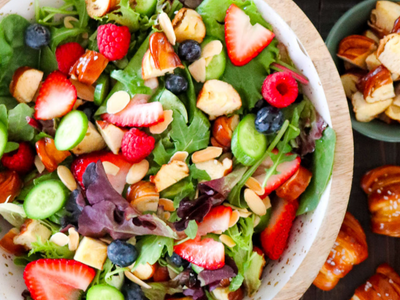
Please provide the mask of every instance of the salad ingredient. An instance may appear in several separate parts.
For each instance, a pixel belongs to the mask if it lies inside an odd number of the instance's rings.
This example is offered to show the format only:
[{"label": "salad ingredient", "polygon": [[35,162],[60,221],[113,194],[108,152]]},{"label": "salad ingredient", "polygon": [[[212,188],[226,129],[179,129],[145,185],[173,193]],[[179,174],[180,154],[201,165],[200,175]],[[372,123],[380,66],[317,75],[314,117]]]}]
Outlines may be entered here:
[{"label": "salad ingredient", "polygon": [[122,294],[123,292],[124,298],[126,300],[143,300],[147,299],[145,296],[143,291],[139,285],[135,283],[130,281],[126,281],[122,287],[121,290]]},{"label": "salad ingredient", "polygon": [[185,77],[181,75],[177,74],[172,74],[166,76],[165,86],[167,90],[171,91],[173,94],[178,95],[182,93],[187,91],[188,87],[188,83]]},{"label": "salad ingredient", "polygon": [[10,86],[10,93],[18,102],[23,103],[27,103],[31,102],[34,98],[41,83],[44,74],[42,71],[38,70],[28,67],[19,67],[14,73]]},{"label": "salad ingredient", "polygon": [[188,68],[189,71],[193,78],[198,82],[202,82],[202,83],[206,81],[206,62],[204,58],[200,58],[200,59],[191,64]]},{"label": "salad ingredient", "polygon": [[75,155],[80,155],[97,151],[99,151],[105,148],[106,146],[105,142],[101,135],[99,134],[94,125],[90,122],[89,121],[87,131],[83,140],[75,147],[71,150]]},{"label": "salad ingredient", "polygon": [[129,187],[127,194],[127,199],[130,203],[132,207],[136,208],[139,212],[153,211],[157,211],[160,196],[158,190],[157,192],[156,187],[153,183],[146,181],[139,181]]},{"label": "salad ingredient", "polygon": [[[74,110],[69,113],[62,119],[56,132],[55,139],[54,139],[57,149],[62,151],[69,150],[73,149],[81,143],[84,139],[88,130],[89,124],[87,116],[81,111]],[[78,152],[83,152],[81,151],[78,150]]]},{"label": "salad ingredient", "polygon": [[278,108],[282,108],[286,107],[290,105],[295,101],[299,94],[298,85],[295,79],[288,73],[282,72],[278,72],[270,75],[265,79],[262,89],[262,94],[264,98],[268,103],[274,107]]},{"label": "salad ingredient", "polygon": [[367,69],[366,61],[367,57],[377,50],[377,45],[375,41],[367,37],[359,35],[352,35],[345,38],[340,42],[337,55],[342,59],[346,61],[363,69]]},{"label": "salad ingredient", "polygon": [[113,61],[123,59],[127,55],[129,48],[131,36],[128,26],[119,26],[112,24],[106,24],[98,26],[97,40],[98,46],[100,53],[104,55],[108,60]]},{"label": "salad ingredient", "polygon": [[370,26],[374,29],[376,29],[378,33],[382,33],[382,35],[386,35],[390,33],[393,29],[393,25],[400,14],[400,8],[396,5],[398,4],[393,2],[387,1],[377,1],[375,9],[371,12]]},{"label": "salad ingredient", "polygon": [[39,221],[31,219],[27,219],[21,226],[19,234],[15,236],[13,240],[14,244],[23,246],[28,250],[33,248],[33,243],[40,241],[43,243],[49,239],[51,235],[51,231],[45,226],[40,223]]},{"label": "salad ingredient", "polygon": [[115,114],[123,110],[129,103],[131,99],[129,94],[127,92],[123,91],[118,91],[111,96],[107,102],[107,113],[110,114]]},{"label": "salad ingredient", "polygon": [[159,205],[160,207],[163,206],[163,209],[166,211],[172,212],[176,210],[175,209],[173,201],[165,198],[161,198],[160,200],[159,198]]},{"label": "salad ingredient", "polygon": [[16,228],[11,228],[0,240],[0,248],[6,252],[10,254],[12,254],[16,256],[21,256],[25,254],[27,252],[24,246],[20,245],[16,245],[14,242],[14,237],[18,235],[20,231]]},{"label": "salad ingredient", "polygon": [[99,120],[95,122],[99,131],[109,149],[116,155],[119,153],[121,146],[123,137],[126,132],[126,130],[120,128],[110,123],[103,121]]},{"label": "salad ingredient", "polygon": [[174,153],[171,157],[169,162],[171,162],[175,160],[178,161],[186,162],[186,160],[189,156],[189,153],[185,151],[178,151]]},{"label": "salad ingredient", "polygon": [[100,53],[91,50],[87,50],[84,55],[79,58],[76,62],[74,66],[70,69],[69,74],[73,80],[78,80],[78,81],[87,85],[93,85],[101,75],[107,66],[109,61],[105,56]]},{"label": "salad ingredient", "polygon": [[67,199],[67,194],[64,185],[60,181],[56,180],[48,180],[40,183],[30,190],[24,202],[24,209],[28,217],[32,219],[38,219],[40,220],[45,219],[51,216],[58,211],[63,207]]},{"label": "salad ingredient", "polygon": [[74,257],[74,260],[99,270],[102,270],[104,263],[107,258],[107,245],[99,240],[84,236],[81,241],[77,250]]},{"label": "salad ingredient", "polygon": [[202,47],[202,54],[201,56],[206,59],[209,63],[212,59],[215,56],[219,55],[223,50],[223,46],[222,42],[218,40],[214,40],[214,39],[210,37],[206,37],[204,41],[203,41],[201,45]]},{"label": "salad ingredient", "polygon": [[165,12],[161,12],[158,17],[158,21],[160,26],[162,30],[165,34],[166,35],[168,40],[171,44],[171,45],[175,46],[176,42],[176,38],[175,33],[173,28],[172,23],[169,17]]},{"label": "salad ingredient", "polygon": [[19,193],[22,187],[23,182],[22,181],[16,171],[3,171],[1,172],[0,173],[0,204],[5,203],[11,203]]},{"label": "salad ingredient", "polygon": [[235,4],[232,4],[226,12],[225,23],[225,39],[230,60],[236,66],[241,66],[245,65],[254,58],[269,45],[275,36],[271,31],[259,24],[252,25],[249,16]]},{"label": "salad ingredient", "polygon": [[28,27],[25,32],[25,44],[33,49],[38,50],[45,46],[47,46],[50,42],[51,36],[50,31],[47,27],[40,24],[33,24],[29,26]]},{"label": "salad ingredient", "polygon": [[223,149],[219,147],[207,147],[206,149],[200,150],[192,154],[192,162],[196,164],[197,163],[204,162],[212,159],[217,158],[222,155]]},{"label": "salad ingredient", "polygon": [[127,267],[133,264],[136,260],[138,256],[138,253],[136,249],[133,245],[126,242],[127,241],[119,240],[114,240],[107,248],[107,255],[109,259],[110,259],[112,263],[121,267]]},{"label": "salad ingredient", "polygon": [[119,167],[109,162],[103,162],[102,164],[104,168],[105,172],[107,175],[111,175],[115,176],[119,171]]},{"label": "salad ingredient", "polygon": [[194,40],[199,43],[202,42],[206,34],[206,28],[203,21],[201,16],[194,10],[186,8],[182,8],[177,13],[172,21],[172,23],[176,37],[177,42],[181,43],[187,40]]},{"label": "salad ingredient", "polygon": [[393,103],[393,99],[389,99],[387,100],[370,103],[366,102],[361,92],[356,92],[352,97],[351,101],[353,106],[353,110],[355,113],[356,119],[360,122],[369,122],[373,120],[376,116],[382,113],[388,109]]},{"label": "salad ingredient", "polygon": [[220,40],[214,40],[208,37],[202,42],[202,56],[206,61],[206,80],[218,79],[221,78],[225,71],[226,67],[226,61],[227,59],[225,51],[223,51],[223,46]]},{"label": "salad ingredient", "polygon": [[149,163],[147,160],[143,159],[143,160],[137,163],[132,165],[128,173],[126,178],[126,182],[129,184],[134,184],[142,180],[146,175],[149,169]]},{"label": "salad ingredient", "polygon": [[58,46],[55,52],[56,60],[57,58],[58,68],[63,74],[68,75],[70,71],[71,67],[73,67],[78,60],[85,52],[84,48],[78,43],[74,42],[71,42]]},{"label": "salad ingredient", "polygon": [[202,240],[198,239],[194,240],[189,240],[183,243],[174,246],[174,252],[183,258],[196,265],[202,267],[207,270],[214,270],[222,268],[225,264],[225,253],[223,243],[214,241],[212,238],[206,238]]},{"label": "salad ingredient", "polygon": [[239,289],[235,291],[231,291],[229,287],[230,286],[226,287],[219,287],[215,288],[212,292],[212,294],[215,299],[228,300],[240,300],[244,298],[244,293],[243,289],[239,288]]},{"label": "salad ingredient", "polygon": [[29,263],[24,270],[24,279],[30,293],[34,299],[41,299],[45,300],[58,299],[75,300],[79,299],[81,292],[86,290],[92,281],[96,274],[93,269],[79,262],[73,260],[59,259],[39,259],[39,260]]},{"label": "salad ingredient", "polygon": [[195,165],[197,169],[206,171],[210,178],[213,180],[219,179],[227,175],[231,172],[233,167],[233,163],[231,159],[227,158],[226,158],[222,160],[222,162],[216,159],[211,159],[203,162],[199,162],[195,164]]},{"label": "salad ingredient", "polygon": [[35,145],[37,153],[41,161],[44,165],[47,171],[52,172],[56,170],[59,164],[63,162],[67,157],[71,156],[71,153],[68,151],[61,151],[57,149],[55,143],[53,139],[48,137],[46,137],[39,140]]},{"label": "salad ingredient", "polygon": [[[84,84],[76,80],[70,79],[71,83],[73,84],[77,91],[77,96],[79,100],[84,100],[89,102],[93,102],[94,101],[94,97],[95,89],[93,86]],[[74,107],[75,108],[77,108],[78,107],[78,99],[77,102]],[[80,107],[83,106],[89,103],[85,103],[85,104],[79,106]]]},{"label": "salad ingredient", "polygon": [[247,204],[253,213],[254,213],[259,216],[263,216],[265,215],[267,210],[271,205],[269,199],[269,197],[264,198],[264,200],[263,200],[252,190],[248,188],[246,188],[244,192],[244,198]]},{"label": "salad ingredient", "polygon": [[149,128],[150,133],[153,134],[161,134],[168,129],[169,125],[173,122],[173,110],[164,110],[163,114],[164,120],[161,122],[150,127]]},{"label": "salad ingredient", "polygon": [[394,98],[396,96],[395,94],[392,76],[389,70],[382,65],[376,68],[363,77],[358,85],[359,89],[363,93],[365,101],[372,103],[386,100]]},{"label": "salad ingredient", "polygon": [[285,72],[289,73],[298,81],[303,84],[307,85],[309,84],[309,80],[302,74],[296,70],[293,70],[293,67],[292,67],[281,61],[278,63],[273,63],[271,64],[271,68],[279,72]]},{"label": "salad ingredient", "polygon": [[284,116],[281,110],[278,109],[272,106],[266,106],[268,107],[264,107],[257,112],[257,114],[255,122],[255,127],[258,132],[265,134],[269,134],[278,132],[281,128],[283,124],[284,120]]},{"label": "salad ingredient", "polygon": [[50,120],[56,118],[62,117],[72,110],[77,99],[77,92],[75,88],[65,75],[58,71],[55,71],[48,76],[40,88],[39,91],[35,106],[35,113],[34,117],[39,120]]},{"label": "salad ingredient", "polygon": [[79,245],[79,234],[74,227],[72,227],[68,229],[69,237],[68,235],[69,241],[69,245],[68,247],[70,251],[76,251]]},{"label": "salad ingredient", "polygon": [[230,248],[232,248],[236,246],[236,244],[230,236],[223,234],[219,236],[219,240],[225,245]]},{"label": "salad ingredient", "polygon": [[150,179],[156,186],[157,191],[160,192],[173,185],[183,179],[189,176],[189,168],[185,162],[179,161],[173,161],[169,163],[162,166],[155,176],[151,176]]},{"label": "salad ingredient", "polygon": [[154,282],[164,282],[169,280],[170,278],[168,270],[168,267],[163,267],[158,264],[156,266],[155,274],[154,272],[153,278]]},{"label": "salad ingredient", "polygon": [[88,15],[92,18],[99,18],[104,16],[108,13],[116,8],[119,3],[119,1],[115,0],[85,0]]},{"label": "salad ingredient", "polygon": [[173,252],[172,256],[168,255],[166,257],[167,262],[179,268],[181,267],[186,268],[189,266],[189,262],[178,255],[177,253]]},{"label": "salad ingredient", "polygon": [[289,201],[293,201],[299,198],[305,191],[310,183],[312,177],[312,173],[308,170],[302,166],[300,167],[293,176],[277,189],[276,192],[277,196],[284,199]]},{"label": "salad ingredient", "polygon": [[212,133],[211,144],[216,147],[222,147],[225,149],[229,149],[231,145],[232,136],[234,131],[239,123],[240,119],[239,120],[239,115],[234,115],[229,118],[225,116],[218,117],[215,121],[212,128]]},{"label": "salad ingredient", "polygon": [[237,160],[241,163],[246,166],[251,166],[264,155],[267,147],[267,140],[266,136],[260,133],[256,130],[255,123],[255,115],[250,114],[245,116],[243,120],[239,124],[235,130],[233,134],[232,141],[232,152]]},{"label": "salad ingredient", "polygon": [[19,144],[19,148],[15,151],[9,153],[5,153],[1,159],[3,166],[12,171],[16,171],[19,174],[25,174],[33,170],[34,166],[34,161],[35,155],[34,151],[31,146],[28,142],[23,142]]},{"label": "salad ingredient", "polygon": [[135,11],[141,14],[142,15],[152,16],[156,8],[157,4],[157,0],[136,0],[134,6]]},{"label": "salad ingredient", "polygon": [[240,96],[234,88],[230,84],[223,81],[217,80],[208,80],[204,85],[198,96],[197,103],[197,107],[209,115],[210,120],[213,120],[220,116],[230,114],[242,107],[242,102]]},{"label": "salad ingredient", "polygon": [[106,74],[101,74],[101,76],[97,79],[95,88],[94,97],[94,102],[97,106],[101,106],[107,96],[109,92],[110,86],[110,79],[108,75]]},{"label": "salad ingredient", "polygon": [[148,280],[153,277],[153,276],[155,272],[155,266],[148,263],[144,263],[146,264],[141,264],[136,267],[132,273],[138,278],[143,281]]},{"label": "salad ingredient", "polygon": [[191,63],[194,62],[200,58],[202,53],[202,49],[199,43],[199,42],[189,39],[184,41],[179,45],[178,52],[179,57],[183,60]]},{"label": "salad ingredient", "polygon": [[124,300],[124,297],[122,293],[116,288],[112,286],[105,284],[101,284],[99,285],[95,285],[91,287],[88,291],[86,296],[87,300]]},{"label": "salad ingredient", "polygon": [[217,232],[225,232],[229,227],[230,220],[232,213],[232,209],[233,208],[221,205],[213,208],[210,211],[204,218],[202,222],[198,223],[198,227],[197,236],[203,236],[208,233]]},{"label": "salad ingredient", "polygon": [[[124,109],[118,113],[114,114],[110,114],[106,113],[102,115],[102,119],[115,125],[122,127],[149,127],[163,121],[163,108],[160,102],[143,103],[139,100],[132,99],[128,105]],[[141,99],[138,95],[136,99]]]},{"label": "salad ingredient", "polygon": [[137,163],[141,161],[147,157],[153,150],[155,145],[155,141],[154,137],[148,135],[144,132],[136,128],[133,128],[127,132],[124,136],[122,140],[121,148],[124,158],[128,161],[132,163]]},{"label": "salad ingredient", "polygon": [[271,218],[269,223],[266,229],[262,232],[260,237],[262,246],[265,253],[270,259],[275,260],[279,259],[286,247],[291,227],[296,216],[296,212],[298,207],[298,201],[289,201],[279,198],[278,197],[277,202],[273,207]]},{"label": "salad ingredient", "polygon": [[57,174],[60,179],[62,182],[71,192],[77,189],[77,184],[73,175],[68,167],[60,165],[57,169]]},{"label": "salad ingredient", "polygon": [[59,232],[58,232],[54,234],[53,234],[49,240],[51,242],[61,247],[68,245],[69,241],[69,239],[67,235],[63,233]]},{"label": "salad ingredient", "polygon": [[261,183],[253,177],[251,177],[246,181],[245,186],[247,187],[254,191],[257,195],[264,195],[264,189],[262,187]]}]

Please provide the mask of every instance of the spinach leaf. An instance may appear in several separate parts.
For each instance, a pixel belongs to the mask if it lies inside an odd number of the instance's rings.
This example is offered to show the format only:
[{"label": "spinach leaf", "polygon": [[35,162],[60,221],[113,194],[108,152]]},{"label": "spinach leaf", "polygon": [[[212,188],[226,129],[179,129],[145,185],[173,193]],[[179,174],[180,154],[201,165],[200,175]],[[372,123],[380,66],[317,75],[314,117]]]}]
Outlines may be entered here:
[{"label": "spinach leaf", "polygon": [[193,239],[195,238],[197,234],[198,226],[195,220],[191,220],[188,225],[188,226],[185,231],[185,233],[188,237],[189,239]]},{"label": "spinach leaf", "polygon": [[168,252],[171,257],[173,253],[174,240],[171,238],[151,235],[142,237],[137,243],[136,247],[139,253],[138,259],[136,261],[134,269],[138,266],[144,264],[148,263],[152,265],[156,263],[160,258],[163,255]]},{"label": "spinach leaf", "polygon": [[9,140],[14,141],[31,141],[34,137],[35,133],[35,129],[27,123],[26,117],[32,117],[34,109],[30,107],[24,103],[19,104],[13,109],[9,111],[8,120],[9,128],[8,126]]},{"label": "spinach leaf", "polygon": [[0,105],[5,105],[6,109],[9,110],[15,108],[18,104],[18,103],[13,97],[9,96],[10,97],[4,96],[0,96]]},{"label": "spinach leaf", "polygon": [[321,197],[327,186],[331,176],[333,167],[336,138],[334,130],[330,127],[325,129],[322,139],[316,141],[315,151],[313,155],[313,164],[311,169],[313,176],[309,186],[305,192],[301,197],[300,204],[297,214],[298,216],[307,212],[315,210],[319,202]]},{"label": "spinach leaf", "polygon": [[66,27],[59,28],[53,27],[50,29],[52,38],[51,39],[50,48],[54,53],[56,49],[58,45],[59,45],[64,41],[71,38],[76,38],[81,35],[81,34],[90,31],[86,28],[64,28]]},{"label": "spinach leaf", "polygon": [[130,95],[132,97],[137,94],[151,94],[152,90],[144,85],[144,81],[141,76],[138,76],[137,72],[132,70],[133,69],[127,69],[123,70],[114,70],[111,74],[110,76],[119,82],[123,84]]},{"label": "spinach leaf", "polygon": [[42,48],[40,52],[40,70],[42,70],[46,76],[58,69],[58,64],[56,59],[55,54],[50,48],[51,47],[45,46],[47,47]]},{"label": "spinach leaf", "polygon": [[19,148],[19,144],[14,142],[7,142],[4,152],[5,153],[9,153],[14,151],[18,149]]},{"label": "spinach leaf", "polygon": [[10,96],[9,86],[13,75],[16,69],[23,66],[28,66],[37,69],[39,60],[39,51],[38,51],[26,46],[24,41],[25,31],[30,24],[26,19],[18,15],[10,15],[1,20],[0,25],[0,96]]}]

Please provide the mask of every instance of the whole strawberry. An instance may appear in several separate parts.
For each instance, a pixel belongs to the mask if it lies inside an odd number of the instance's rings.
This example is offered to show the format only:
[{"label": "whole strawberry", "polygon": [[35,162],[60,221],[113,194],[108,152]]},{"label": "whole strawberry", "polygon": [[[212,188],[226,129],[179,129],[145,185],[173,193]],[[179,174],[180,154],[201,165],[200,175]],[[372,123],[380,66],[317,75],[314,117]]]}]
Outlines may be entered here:
[{"label": "whole strawberry", "polygon": [[145,133],[135,128],[133,128],[125,134],[122,140],[122,146],[121,144],[122,153],[126,160],[132,163],[137,163],[146,158],[153,150],[155,146],[155,140],[153,137],[149,136]]},{"label": "whole strawberry", "polygon": [[98,33],[97,37],[99,52],[111,61],[123,59],[127,54],[129,49],[131,36],[129,30],[128,26],[119,26],[112,24],[106,24],[98,27]]},{"label": "whole strawberry", "polygon": [[19,143],[19,147],[16,151],[4,154],[1,160],[3,166],[10,170],[15,171],[20,174],[25,174],[31,171],[34,167],[34,163],[35,153],[33,149],[30,144],[26,142]]},{"label": "whole strawberry", "polygon": [[63,74],[68,75],[71,68],[85,52],[84,48],[78,43],[74,42],[70,42],[57,47],[55,54],[59,69]]}]

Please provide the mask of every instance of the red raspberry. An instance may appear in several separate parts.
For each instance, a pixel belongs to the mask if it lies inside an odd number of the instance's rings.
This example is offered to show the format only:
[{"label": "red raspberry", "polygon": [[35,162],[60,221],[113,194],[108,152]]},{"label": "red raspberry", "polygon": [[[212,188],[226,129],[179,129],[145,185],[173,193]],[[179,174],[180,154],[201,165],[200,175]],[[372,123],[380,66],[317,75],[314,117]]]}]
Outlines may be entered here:
[{"label": "red raspberry", "polygon": [[10,170],[15,171],[20,174],[25,174],[31,171],[34,167],[35,153],[30,144],[26,142],[22,142],[19,145],[19,149],[13,152],[4,154],[1,160],[3,166]]},{"label": "red raspberry", "polygon": [[135,128],[133,128],[123,136],[121,148],[122,149],[122,153],[126,160],[132,163],[137,163],[141,161],[147,157],[153,150],[155,146],[155,139],[151,136],[149,136],[145,133]]},{"label": "red raspberry", "polygon": [[106,24],[98,27],[97,41],[100,53],[104,55],[108,59],[112,61],[117,60],[124,58],[127,54],[129,49],[130,43],[131,35],[127,26],[119,26],[112,24]]},{"label": "red raspberry", "polygon": [[298,85],[296,81],[290,73],[284,72],[280,72],[269,75],[266,79],[263,84],[262,90],[262,94],[265,100],[271,105],[277,108],[283,108],[288,106],[293,103],[296,99],[299,93],[298,89]]},{"label": "red raspberry", "polygon": [[58,65],[59,70],[66,75],[68,75],[71,68],[82,55],[84,55],[85,51],[83,47],[78,43],[74,42],[70,42],[57,47],[55,54]]}]

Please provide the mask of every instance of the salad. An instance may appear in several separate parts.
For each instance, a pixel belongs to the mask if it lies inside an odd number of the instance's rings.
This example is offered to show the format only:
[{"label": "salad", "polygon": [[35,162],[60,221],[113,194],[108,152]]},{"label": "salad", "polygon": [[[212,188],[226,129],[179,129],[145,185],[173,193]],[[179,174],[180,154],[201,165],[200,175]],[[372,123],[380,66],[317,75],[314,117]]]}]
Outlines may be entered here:
[{"label": "salad", "polygon": [[204,0],[201,4],[190,1],[164,0],[64,0],[62,7],[43,7],[35,0],[36,21],[32,23],[17,15],[8,15],[0,21],[0,215],[13,226],[0,240],[0,247],[15,256],[15,264],[24,267],[25,299],[43,300],[196,299],[242,299],[257,292],[266,261],[279,259],[284,251],[295,218],[316,208],[331,176],[335,145],[335,133],[320,116],[301,89],[310,82],[295,67],[284,45],[276,39],[271,27],[263,18],[252,1]]}]

